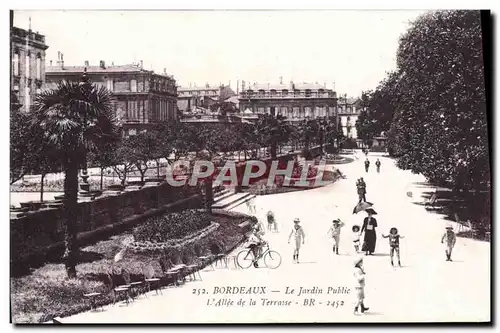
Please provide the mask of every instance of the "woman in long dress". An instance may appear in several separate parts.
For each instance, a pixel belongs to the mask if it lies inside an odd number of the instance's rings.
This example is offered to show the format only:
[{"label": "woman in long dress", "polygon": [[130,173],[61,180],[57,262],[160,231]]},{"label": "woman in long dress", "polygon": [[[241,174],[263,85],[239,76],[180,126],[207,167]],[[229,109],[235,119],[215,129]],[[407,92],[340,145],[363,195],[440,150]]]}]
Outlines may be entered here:
[{"label": "woman in long dress", "polygon": [[371,255],[374,253],[376,244],[376,233],[375,229],[378,225],[376,219],[372,215],[372,213],[368,212],[368,216],[364,220],[363,225],[361,229],[361,233],[365,232],[364,233],[364,243],[362,249],[366,255]]},{"label": "woman in long dress", "polygon": [[293,227],[288,239],[289,244],[292,237],[293,236],[295,240],[293,258],[294,262],[299,263],[299,253],[301,245],[302,244],[304,244],[305,234],[303,229],[298,218],[295,218],[294,221],[294,227]]}]

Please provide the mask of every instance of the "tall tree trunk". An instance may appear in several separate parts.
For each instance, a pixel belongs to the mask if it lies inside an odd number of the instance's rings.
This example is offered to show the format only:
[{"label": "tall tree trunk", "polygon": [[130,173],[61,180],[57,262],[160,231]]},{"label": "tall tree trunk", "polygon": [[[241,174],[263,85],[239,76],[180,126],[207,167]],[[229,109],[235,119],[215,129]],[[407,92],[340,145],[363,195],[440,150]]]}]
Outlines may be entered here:
[{"label": "tall tree trunk", "polygon": [[64,238],[65,250],[63,257],[68,278],[76,278],[76,266],[78,253],[77,234],[78,199],[78,163],[76,158],[70,157],[64,166],[65,173],[64,184],[64,213],[65,219],[64,232],[65,240]]},{"label": "tall tree trunk", "polygon": [[104,169],[102,166],[100,169],[100,190],[103,190],[103,183]]},{"label": "tall tree trunk", "polygon": [[44,184],[46,173],[42,172],[41,177],[41,181],[40,198],[40,202],[43,202],[44,186]]},{"label": "tall tree trunk", "polygon": [[271,145],[270,150],[271,158],[272,160],[276,160],[277,156],[277,145],[274,141]]},{"label": "tall tree trunk", "polygon": [[204,183],[205,185],[205,207],[207,211],[207,212],[212,213],[213,193],[213,182],[211,178],[209,179],[207,178]]}]

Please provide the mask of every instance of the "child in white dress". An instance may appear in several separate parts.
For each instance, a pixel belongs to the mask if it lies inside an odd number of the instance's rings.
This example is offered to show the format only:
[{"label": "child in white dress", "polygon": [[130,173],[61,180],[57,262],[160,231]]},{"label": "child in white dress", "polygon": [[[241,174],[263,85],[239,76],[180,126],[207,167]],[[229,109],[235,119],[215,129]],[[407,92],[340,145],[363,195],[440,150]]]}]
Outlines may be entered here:
[{"label": "child in white dress", "polygon": [[358,225],[354,225],[352,228],[352,241],[355,252],[356,253],[358,253],[360,248],[360,228]]},{"label": "child in white dress", "polygon": [[344,223],[339,219],[335,219],[334,221],[333,219],[333,224],[330,228],[328,232],[328,233],[332,238],[334,242],[333,246],[333,250],[334,254],[339,254],[339,241],[341,230],[341,229],[344,225]]},{"label": "child in white dress", "polygon": [[293,227],[288,239],[288,243],[290,243],[290,240],[293,236],[295,240],[295,244],[293,258],[294,262],[299,263],[299,253],[301,245],[302,244],[304,244],[305,234],[303,228],[299,225],[300,221],[297,217],[294,220],[294,227]]}]

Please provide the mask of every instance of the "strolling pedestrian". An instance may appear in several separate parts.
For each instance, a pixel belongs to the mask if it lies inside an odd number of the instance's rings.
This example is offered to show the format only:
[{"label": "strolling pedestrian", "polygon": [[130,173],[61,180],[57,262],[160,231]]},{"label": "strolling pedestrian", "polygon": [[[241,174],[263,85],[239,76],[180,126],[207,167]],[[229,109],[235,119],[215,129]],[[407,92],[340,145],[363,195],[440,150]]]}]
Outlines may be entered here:
[{"label": "strolling pedestrian", "polygon": [[380,159],[379,161],[378,157],[375,163],[377,169],[377,173],[381,172],[380,171],[380,168],[381,164]]},{"label": "strolling pedestrian", "polygon": [[341,229],[345,224],[339,219],[334,219],[332,225],[328,231],[327,234],[331,236],[333,240],[333,253],[337,255],[339,254],[339,241],[341,230]]},{"label": "strolling pedestrian", "polygon": [[403,238],[405,238],[404,237],[398,234],[398,230],[395,226],[390,229],[389,235],[386,235],[382,234],[383,239],[384,238],[389,238],[390,251],[391,265],[394,266],[393,260],[394,254],[395,253],[396,253],[399,267],[401,267],[400,256],[400,244],[399,240]]},{"label": "strolling pedestrian", "polygon": [[364,221],[361,229],[361,233],[365,232],[364,233],[364,241],[362,249],[366,255],[373,255],[376,245],[376,227],[378,226],[377,221],[373,216],[372,212],[368,211],[367,210],[368,216],[364,218]]},{"label": "strolling pedestrian", "polygon": [[301,246],[301,244],[304,244],[305,236],[304,230],[300,224],[300,219],[296,218],[294,220],[294,225],[290,234],[288,238],[288,242],[289,244],[292,237],[293,235],[294,241],[294,246],[293,259],[295,263],[299,263],[299,254]]},{"label": "strolling pedestrian", "polygon": [[354,314],[363,313],[370,309],[367,307],[365,307],[364,302],[365,295],[364,291],[365,287],[365,272],[363,268],[363,257],[359,257],[354,260],[354,268],[355,286],[356,304],[354,310]]},{"label": "strolling pedestrian", "polygon": [[442,235],[441,243],[445,244],[446,261],[452,261],[451,257],[452,251],[455,245],[456,241],[456,235],[451,224],[446,226],[446,232]]},{"label": "strolling pedestrian", "polygon": [[362,201],[366,202],[366,184],[363,179],[364,178],[360,178],[356,183],[358,196],[359,202],[363,202]]},{"label": "strolling pedestrian", "polygon": [[364,163],[365,167],[365,171],[368,172],[369,170],[370,162],[368,158],[367,157]]},{"label": "strolling pedestrian", "polygon": [[352,228],[352,241],[355,252],[357,254],[360,248],[360,228],[358,225],[354,225]]},{"label": "strolling pedestrian", "polygon": [[275,231],[275,220],[274,213],[272,211],[268,211],[267,216],[268,227],[268,231],[273,231],[273,228]]}]

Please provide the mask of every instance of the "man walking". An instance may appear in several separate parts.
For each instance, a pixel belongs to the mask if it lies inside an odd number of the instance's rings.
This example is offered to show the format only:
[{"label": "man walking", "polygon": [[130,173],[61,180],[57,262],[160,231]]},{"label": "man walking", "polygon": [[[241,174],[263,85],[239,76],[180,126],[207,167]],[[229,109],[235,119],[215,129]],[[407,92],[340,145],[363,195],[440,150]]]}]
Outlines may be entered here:
[{"label": "man walking", "polygon": [[357,191],[359,199],[359,202],[363,202],[362,201],[366,202],[366,184],[363,179],[364,178],[359,178],[356,185],[357,187]]},{"label": "man walking", "polygon": [[370,161],[367,159],[369,158],[367,158],[364,163],[365,167],[365,171],[367,172],[369,171]]}]

